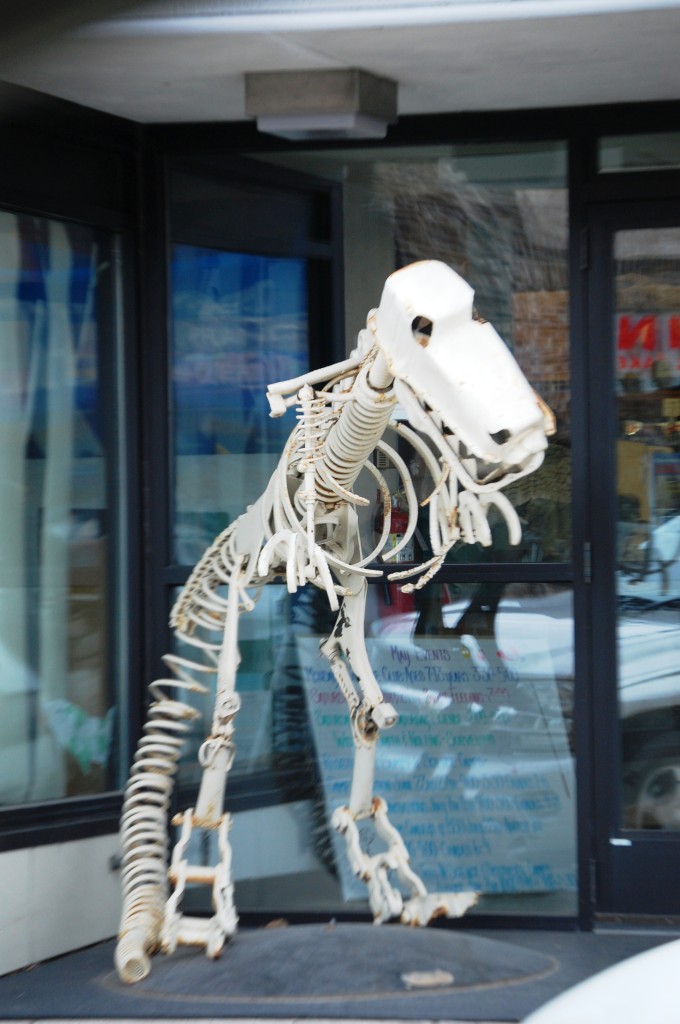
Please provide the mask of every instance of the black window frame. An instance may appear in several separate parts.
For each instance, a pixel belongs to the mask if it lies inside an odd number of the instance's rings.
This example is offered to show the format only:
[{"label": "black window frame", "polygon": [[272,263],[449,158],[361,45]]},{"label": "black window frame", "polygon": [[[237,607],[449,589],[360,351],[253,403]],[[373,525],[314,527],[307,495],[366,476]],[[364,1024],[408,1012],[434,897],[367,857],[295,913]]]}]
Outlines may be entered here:
[{"label": "black window frame", "polygon": [[[113,576],[107,580],[109,628],[112,638],[115,613],[123,599],[128,608],[126,659],[111,645],[110,677],[113,684],[129,685],[128,695],[137,691],[143,668],[137,653],[143,628],[133,572],[140,564],[139,462],[137,452],[139,385],[134,358],[137,310],[136,245],[138,232],[137,173],[138,130],[130,122],[0,82],[0,124],[4,154],[0,167],[0,209],[71,222],[115,234],[119,240],[121,303],[122,366],[115,365],[117,353],[110,350],[99,353],[108,452],[106,484],[111,500],[109,520],[114,538],[125,537],[125,561],[120,576],[127,581],[125,595],[119,594]],[[107,834],[117,831],[122,801],[121,786],[98,794],[0,808],[0,852]],[[115,734],[120,754],[119,770],[121,777],[142,722],[135,700],[127,699],[130,712]],[[125,420],[128,442],[124,453],[118,451],[117,421]],[[119,467],[127,484],[127,499],[122,503],[117,492]]]}]

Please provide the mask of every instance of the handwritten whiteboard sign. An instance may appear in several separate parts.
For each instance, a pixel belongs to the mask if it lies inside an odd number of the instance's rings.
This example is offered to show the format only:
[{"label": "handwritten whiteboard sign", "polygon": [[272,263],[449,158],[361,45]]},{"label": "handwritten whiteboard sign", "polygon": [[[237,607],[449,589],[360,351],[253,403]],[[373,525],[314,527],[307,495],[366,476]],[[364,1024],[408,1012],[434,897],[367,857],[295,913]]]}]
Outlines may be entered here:
[{"label": "handwritten whiteboard sign", "polygon": [[[575,890],[574,771],[549,650],[539,634],[501,652],[493,639],[435,637],[413,638],[404,632],[366,641],[377,682],[400,716],[397,725],[381,734],[378,748],[375,792],[387,801],[390,818],[399,829],[410,852],[412,865],[431,891],[475,889],[483,894]],[[318,637],[298,637],[298,649],[328,813],[348,801],[354,752],[346,705],[327,664],[318,654]],[[341,838],[334,835],[336,860],[345,900],[365,898],[365,890],[348,869]],[[363,846],[374,853],[378,842],[368,821],[361,825]]]}]

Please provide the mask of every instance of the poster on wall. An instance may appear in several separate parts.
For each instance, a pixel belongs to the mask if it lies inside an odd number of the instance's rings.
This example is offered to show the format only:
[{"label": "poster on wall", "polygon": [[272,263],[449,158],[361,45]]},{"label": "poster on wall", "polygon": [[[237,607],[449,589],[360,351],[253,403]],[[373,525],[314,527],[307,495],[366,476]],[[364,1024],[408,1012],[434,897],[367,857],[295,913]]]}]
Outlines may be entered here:
[{"label": "poster on wall", "polygon": [[[550,892],[576,889],[574,769],[550,653],[541,635],[501,651],[492,638],[411,638],[397,634],[366,641],[372,666],[386,698],[400,714],[398,724],[382,733],[378,749],[375,792],[388,803],[390,820],[399,828],[411,855],[411,864],[431,891],[475,890],[484,893]],[[298,648],[329,821],[334,809],[348,801],[354,749],[346,705],[327,664],[318,654],[318,637],[299,637]],[[344,851],[344,839],[332,833],[336,860],[345,900],[365,899],[365,889],[350,871]],[[379,848],[370,821],[360,826],[363,846],[370,853]]]}]

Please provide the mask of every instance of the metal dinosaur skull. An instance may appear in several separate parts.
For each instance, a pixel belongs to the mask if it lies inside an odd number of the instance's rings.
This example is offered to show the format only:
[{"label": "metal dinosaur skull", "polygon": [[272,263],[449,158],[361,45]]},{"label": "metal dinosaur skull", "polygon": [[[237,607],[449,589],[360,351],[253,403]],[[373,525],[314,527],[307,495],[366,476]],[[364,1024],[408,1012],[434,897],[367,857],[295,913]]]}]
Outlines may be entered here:
[{"label": "metal dinosaur skull", "polygon": [[413,425],[433,435],[444,456],[462,464],[476,489],[497,489],[538,468],[547,446],[546,436],[553,431],[552,414],[529,385],[512,354],[491,324],[474,317],[472,288],[446,264],[436,261],[422,261],[396,272],[387,279],[379,307],[370,314],[368,326],[395,377],[397,394]]}]

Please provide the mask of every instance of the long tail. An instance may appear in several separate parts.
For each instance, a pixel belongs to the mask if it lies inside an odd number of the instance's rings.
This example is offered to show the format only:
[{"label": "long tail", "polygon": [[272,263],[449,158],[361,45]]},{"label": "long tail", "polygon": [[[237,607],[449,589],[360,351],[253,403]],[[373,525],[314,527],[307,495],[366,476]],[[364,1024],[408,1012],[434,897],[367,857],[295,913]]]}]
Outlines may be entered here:
[{"label": "long tail", "polygon": [[[125,793],[120,827],[122,851],[121,878],[123,905],[115,962],[120,978],[129,984],[141,980],[150,972],[150,956],[158,949],[168,891],[167,867],[169,842],[167,821],[178,763],[193,722],[202,715],[187,699],[180,699],[175,695],[208,694],[217,663],[227,604],[216,588],[229,581],[234,563],[234,537],[237,520],[215,540],[194,569],[173,610],[171,620],[178,641],[198,651],[193,658],[169,653],[163,660],[175,678],[156,679],[149,688],[152,700],[133,762]],[[252,607],[252,601],[243,593],[243,607]]]},{"label": "long tail", "polygon": [[170,697],[163,692],[163,688],[178,685],[175,680],[156,680],[149,689],[154,699],[149,709],[147,722],[139,743],[126,789],[121,820],[123,909],[115,962],[121,978],[127,982],[140,981],[150,970],[150,956],[157,950],[167,894],[167,818],[177,766],[192,720],[201,714],[188,704]]}]

